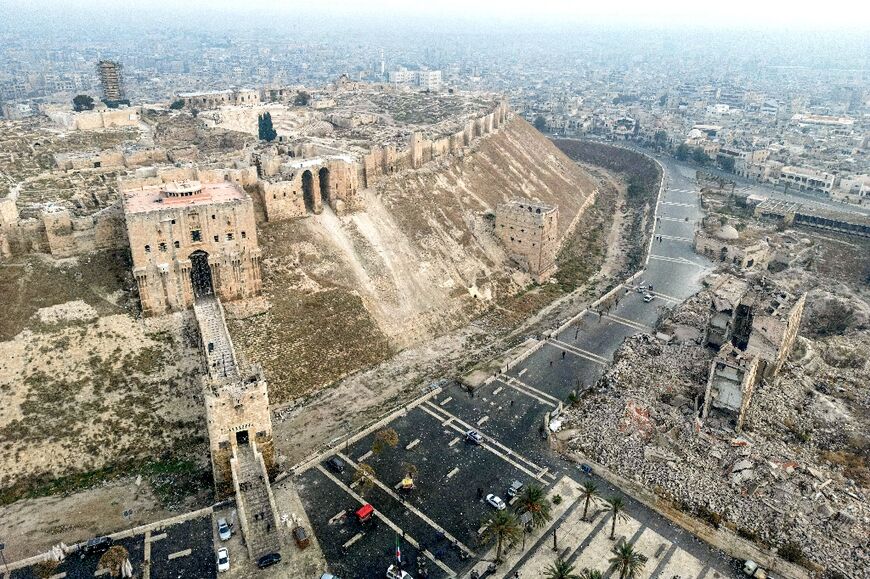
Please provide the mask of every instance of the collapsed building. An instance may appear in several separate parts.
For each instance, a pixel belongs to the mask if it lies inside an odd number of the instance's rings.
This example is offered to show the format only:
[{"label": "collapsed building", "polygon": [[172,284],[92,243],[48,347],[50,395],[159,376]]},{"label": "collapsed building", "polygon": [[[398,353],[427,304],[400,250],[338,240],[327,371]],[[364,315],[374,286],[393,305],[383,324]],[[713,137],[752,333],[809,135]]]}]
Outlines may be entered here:
[{"label": "collapsed building", "polygon": [[749,281],[724,274],[710,286],[712,297],[708,322],[703,343],[717,349],[718,353],[711,364],[701,417],[705,421],[710,415],[711,409],[722,411],[733,420],[736,430],[740,432],[756,385],[764,378],[771,379],[775,377],[788,357],[797,335],[807,295],[795,296],[774,287],[763,280],[753,286]]},{"label": "collapsed building", "polygon": [[743,234],[730,224],[721,222],[717,216],[703,218],[700,228],[695,232],[693,243],[696,252],[708,257],[712,260],[732,264],[744,269],[758,269],[763,270],[768,264],[771,258],[771,249],[768,240],[755,233],[744,230]]}]

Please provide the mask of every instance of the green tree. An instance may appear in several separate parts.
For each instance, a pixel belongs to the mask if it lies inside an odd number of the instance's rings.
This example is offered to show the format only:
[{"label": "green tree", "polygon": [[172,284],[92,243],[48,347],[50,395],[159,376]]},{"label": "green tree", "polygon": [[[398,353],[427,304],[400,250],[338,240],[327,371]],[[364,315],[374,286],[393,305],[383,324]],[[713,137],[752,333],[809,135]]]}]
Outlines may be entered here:
[{"label": "green tree", "polygon": [[724,156],[720,159],[719,163],[722,169],[728,172],[734,172],[735,166],[735,161],[734,157],[730,156]]},{"label": "green tree", "polygon": [[597,570],[584,569],[581,574],[580,579],[603,579],[602,573]]},{"label": "green tree", "polygon": [[654,143],[656,147],[661,148],[665,148],[668,143],[668,136],[666,131],[660,129],[655,132],[654,139]]},{"label": "green tree", "polygon": [[389,447],[392,448],[396,448],[399,442],[399,438],[397,432],[391,428],[384,428],[377,432],[374,436],[371,449],[374,454],[380,454]]},{"label": "green tree", "polygon": [[691,152],[688,145],[682,142],[677,148],[675,154],[676,158],[681,161],[685,161],[688,159]]},{"label": "green tree", "polygon": [[270,112],[267,111],[261,115],[258,115],[258,135],[259,139],[269,142],[273,141],[277,137],[277,133],[274,129]]},{"label": "green tree", "polygon": [[310,102],[311,99],[310,94],[304,91],[299,91],[294,99],[294,105],[299,106],[307,106]]},{"label": "green tree", "polygon": [[353,481],[357,486],[357,491],[360,496],[364,496],[374,488],[375,484],[375,472],[373,466],[366,464],[359,464],[354,474]]},{"label": "green tree", "polygon": [[591,502],[600,500],[600,496],[597,485],[591,481],[587,481],[582,485],[581,494],[581,498],[584,502],[583,521],[587,520],[588,509]]},{"label": "green tree", "polygon": [[185,104],[185,100],[183,99],[177,99],[171,103],[169,108],[172,110],[179,110],[183,108]]},{"label": "green tree", "polygon": [[581,577],[573,573],[575,567],[561,558],[557,558],[555,562],[547,567],[544,571],[544,579],[581,579]]},{"label": "green tree", "polygon": [[528,484],[519,496],[515,507],[518,514],[530,513],[531,517],[531,523],[532,527],[537,528],[543,527],[552,518],[550,501],[544,494],[543,488],[535,484]]},{"label": "green tree", "polygon": [[695,147],[692,151],[692,159],[697,163],[703,165],[708,163],[710,159],[706,152],[700,147]]},{"label": "green tree", "polygon": [[606,500],[607,510],[611,515],[612,522],[610,538],[615,539],[615,528],[617,520],[626,521],[627,517],[624,513],[626,507],[623,499],[618,496],[612,496]]},{"label": "green tree", "polygon": [[74,110],[77,112],[88,110],[92,110],[94,107],[94,99],[87,95],[79,94],[81,95],[77,95],[73,98],[73,102]]},{"label": "green tree", "polygon": [[537,115],[533,121],[533,125],[538,131],[543,133],[547,131],[547,126],[546,119],[541,115]]},{"label": "green tree", "polygon": [[506,510],[495,511],[487,517],[484,522],[485,529],[482,534],[483,541],[488,542],[492,540],[497,540],[497,549],[496,560],[501,561],[502,552],[504,544],[513,545],[522,537],[523,531],[517,517],[512,513]]},{"label": "green tree", "polygon": [[641,554],[634,549],[634,544],[626,542],[613,549],[614,556],[608,560],[614,570],[619,571],[619,579],[634,579],[643,568],[645,564],[644,559]]}]

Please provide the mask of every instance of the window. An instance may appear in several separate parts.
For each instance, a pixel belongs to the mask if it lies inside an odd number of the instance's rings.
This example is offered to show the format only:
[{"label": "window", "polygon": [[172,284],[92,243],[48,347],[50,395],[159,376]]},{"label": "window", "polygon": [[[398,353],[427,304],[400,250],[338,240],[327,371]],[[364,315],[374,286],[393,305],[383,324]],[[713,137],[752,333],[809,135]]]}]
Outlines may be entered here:
[{"label": "window", "polygon": [[180,242],[178,241],[174,241],[174,248],[178,249],[179,247],[180,249]]},{"label": "window", "polygon": [[214,241],[215,242],[219,242],[219,237],[220,236],[216,235],[213,237]]},{"label": "window", "polygon": [[226,236],[227,241],[232,241],[234,238],[234,234],[232,233],[227,233]]},{"label": "window", "polygon": [[176,224],[176,220],[174,219],[172,219],[171,222],[172,225]]},{"label": "window", "polygon": [[202,236],[201,231],[197,229],[198,230],[192,230],[191,233],[191,238],[192,242],[197,243],[201,242],[202,240]]},{"label": "window", "polygon": [[146,253],[150,253],[151,250],[150,245],[145,244],[144,249]]},{"label": "window", "polygon": [[215,220],[216,219],[216,215],[214,214],[211,215],[212,220]]},{"label": "window", "polygon": [[246,233],[247,232],[243,231],[241,233],[241,238],[244,239],[246,238]]},{"label": "window", "polygon": [[158,246],[159,250],[162,252],[166,252],[167,250],[167,244],[164,242],[160,242]]}]

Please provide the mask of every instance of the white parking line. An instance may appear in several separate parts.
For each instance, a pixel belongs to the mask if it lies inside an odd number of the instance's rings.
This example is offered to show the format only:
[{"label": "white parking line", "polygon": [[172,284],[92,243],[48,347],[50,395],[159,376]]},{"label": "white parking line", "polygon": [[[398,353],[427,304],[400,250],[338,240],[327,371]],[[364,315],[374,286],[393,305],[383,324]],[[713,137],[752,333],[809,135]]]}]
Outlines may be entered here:
[{"label": "white parking line", "polygon": [[441,404],[439,405],[443,406],[448,403],[452,400],[452,397],[448,397],[439,403]]},{"label": "white parking line", "polygon": [[552,345],[560,349],[593,362],[606,366],[609,362],[608,360],[601,356],[576,347],[577,346],[570,345],[555,338],[551,338],[547,341]]},{"label": "white parking line", "polygon": [[693,240],[689,238],[665,235],[660,235],[658,236],[664,239],[685,242],[693,242]]},{"label": "white parking line", "polygon": [[[531,392],[507,380],[513,378],[503,374],[503,379],[499,379],[499,381],[505,383],[514,390],[518,392],[534,399],[545,405],[555,408],[558,405],[553,403],[548,400],[538,396]],[[519,384],[523,383],[515,380],[513,380]]]},{"label": "white parking line", "polygon": [[420,439],[418,438],[409,443],[405,448],[406,450],[410,450],[412,449],[420,443]]},{"label": "white parking line", "polygon": [[358,461],[362,462],[373,455],[373,451],[370,450],[359,457],[358,456]]},{"label": "white parking line", "polygon": [[328,520],[329,524],[333,524],[334,523],[341,518],[345,516],[347,511],[345,510],[341,510]]},{"label": "white parking line", "polygon": [[665,201],[662,201],[661,204],[664,205],[674,206],[681,207],[686,207],[693,208],[697,206],[694,204],[681,203]]},{"label": "white parking line", "polygon": [[188,556],[192,553],[192,549],[189,548],[184,550],[169,554],[168,556],[168,560],[172,560],[183,557]]},{"label": "white parking line", "polygon": [[499,387],[493,391],[493,395],[496,395],[500,393],[503,389],[503,387]]},{"label": "white parking line", "polygon": [[525,368],[519,372],[518,376],[520,377],[528,371],[528,368]]},{"label": "white parking line", "polygon": [[353,537],[343,544],[343,549],[347,549],[348,548],[363,537],[364,533],[360,532],[353,536]]},{"label": "white parking line", "polygon": [[648,258],[654,260],[663,261],[685,265],[688,265],[703,269],[706,267],[696,263],[687,259],[683,258],[676,258],[665,256],[651,254]]},{"label": "white parking line", "polygon": [[654,333],[654,329],[641,323],[618,316],[614,314],[608,314],[607,318],[608,317],[621,324],[647,333]]},{"label": "white parking line", "polygon": [[479,426],[483,425],[483,424],[489,420],[489,417],[486,415],[484,416],[478,420],[476,424]]},{"label": "white parking line", "polygon": [[459,469],[460,468],[456,467],[451,470],[451,471],[447,473],[446,478],[446,479],[450,479],[451,478],[456,474],[458,473]]},{"label": "white parking line", "polygon": [[[542,468],[504,445],[492,437],[486,437],[491,443],[490,445],[485,442],[480,446],[521,471],[545,485],[549,483],[534,473]],[[438,419],[442,418],[435,413],[436,410],[445,414],[449,414],[445,410],[438,408],[428,401],[419,407]],[[457,417],[451,415],[451,417],[457,424],[451,424],[451,427],[460,432],[465,432],[472,429],[470,425],[461,420]],[[533,471],[516,461],[521,461],[532,467]]]},{"label": "white parking line", "polygon": [[529,384],[522,381],[516,378],[506,375],[504,375],[508,383],[514,383],[519,386],[519,387],[532,392],[548,400],[557,405],[560,401],[559,399],[549,394],[531,386]]},{"label": "white parking line", "polygon": [[451,440],[448,444],[448,446],[452,447],[453,446],[461,440],[461,438],[459,437],[455,437],[455,438]]},{"label": "white parking line", "polygon": [[[319,462],[315,467],[340,488],[350,495],[362,505],[369,504],[365,500],[332,474],[325,469]],[[406,533],[397,525],[377,509],[373,508],[374,514],[391,528],[396,533],[404,536],[406,541],[419,550],[420,548],[419,542],[414,539],[411,535]],[[456,573],[427,550],[422,553],[439,567],[452,577],[456,577]]]}]

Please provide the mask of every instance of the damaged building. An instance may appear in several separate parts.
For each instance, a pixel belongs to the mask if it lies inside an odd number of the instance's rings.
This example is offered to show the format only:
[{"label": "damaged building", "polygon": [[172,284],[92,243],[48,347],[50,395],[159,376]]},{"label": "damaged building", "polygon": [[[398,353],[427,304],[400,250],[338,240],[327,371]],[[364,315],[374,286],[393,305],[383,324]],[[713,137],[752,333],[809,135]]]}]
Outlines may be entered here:
[{"label": "damaged building", "polygon": [[735,415],[734,423],[737,431],[741,430],[754,388],[762,378],[773,379],[788,357],[795,340],[805,304],[805,295],[794,296],[762,281],[754,286],[746,280],[725,274],[716,280],[710,288],[712,295],[709,318],[704,339],[706,345],[718,349],[718,353],[712,362],[705,394],[702,418],[706,420],[712,407]]}]

